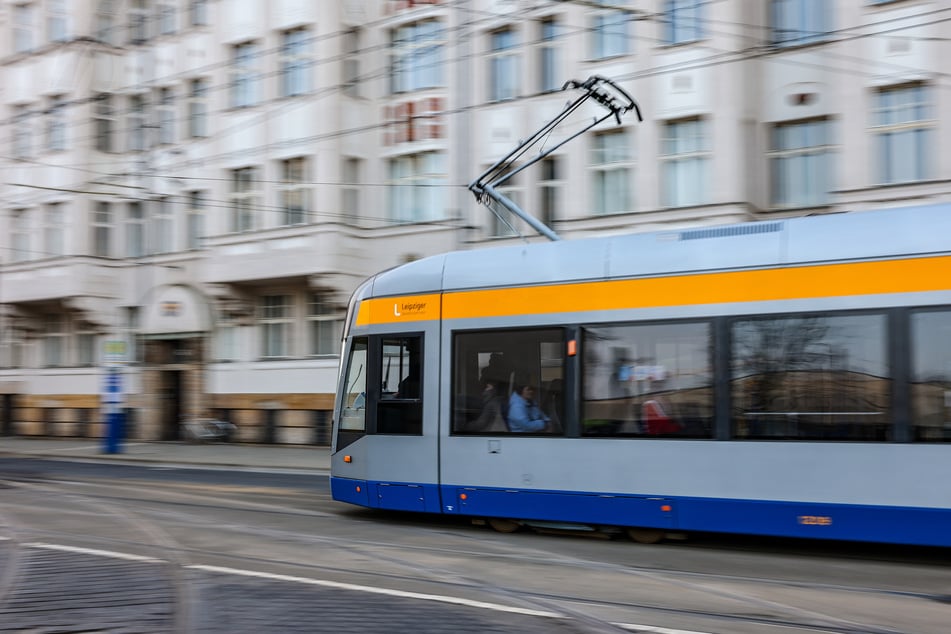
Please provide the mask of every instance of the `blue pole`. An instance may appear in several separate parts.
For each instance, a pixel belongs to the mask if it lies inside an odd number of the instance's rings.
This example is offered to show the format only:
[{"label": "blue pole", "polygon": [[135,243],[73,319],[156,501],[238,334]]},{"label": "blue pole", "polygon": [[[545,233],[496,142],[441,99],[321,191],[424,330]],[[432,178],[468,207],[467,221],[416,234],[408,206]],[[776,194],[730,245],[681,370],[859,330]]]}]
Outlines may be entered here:
[{"label": "blue pole", "polygon": [[106,423],[107,427],[105,437],[105,453],[112,454],[121,453],[121,443],[123,432],[123,414],[121,406],[121,374],[117,367],[109,367],[106,379],[105,399],[107,408]]}]

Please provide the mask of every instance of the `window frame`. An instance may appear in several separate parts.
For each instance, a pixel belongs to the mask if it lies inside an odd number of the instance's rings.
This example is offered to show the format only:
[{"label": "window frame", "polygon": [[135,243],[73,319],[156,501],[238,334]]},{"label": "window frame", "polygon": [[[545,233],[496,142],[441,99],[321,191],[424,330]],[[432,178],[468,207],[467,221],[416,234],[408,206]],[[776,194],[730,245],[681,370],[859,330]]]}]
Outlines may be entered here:
[{"label": "window frame", "polygon": [[488,66],[488,101],[496,103],[517,99],[520,95],[519,84],[520,46],[519,31],[515,26],[509,25],[502,28],[496,29],[489,33],[489,50],[486,57]]},{"label": "window frame", "polygon": [[[729,336],[728,360],[726,371],[728,397],[731,407],[729,418],[729,436],[732,441],[753,442],[866,442],[880,443],[895,442],[897,433],[896,394],[902,376],[895,370],[891,340],[897,335],[889,311],[883,308],[853,310],[807,311],[788,313],[773,313],[731,316],[727,321]],[[734,383],[739,379],[747,378],[752,375],[738,377],[736,372],[737,356],[736,351],[738,343],[735,333],[738,324],[742,322],[786,321],[812,319],[832,320],[864,317],[879,318],[881,325],[881,365],[886,374],[878,378],[886,383],[884,398],[884,438],[827,437],[821,438],[784,434],[750,434],[742,435],[737,432],[737,414],[738,408]],[[842,414],[847,413],[832,411],[827,414]],[[770,412],[770,416],[778,415],[783,413]],[[814,371],[813,367],[805,371]]]},{"label": "window frame", "polygon": [[230,104],[233,109],[252,107],[259,104],[258,86],[258,59],[259,54],[257,42],[253,40],[232,44],[229,70],[230,80]]},{"label": "window frame", "polygon": [[[310,224],[310,198],[311,188],[309,184],[309,178],[310,162],[306,156],[297,156],[280,161],[281,181],[277,187],[280,204],[281,213],[280,226],[293,226]],[[296,209],[293,203],[296,199],[297,204]]]},{"label": "window frame", "polygon": [[446,44],[445,28],[442,20],[438,18],[430,18],[403,24],[389,30],[389,94],[401,94],[445,86],[444,60]]},{"label": "window frame", "polygon": [[769,29],[771,45],[777,48],[789,48],[820,43],[829,40],[832,23],[831,3],[826,0],[770,0],[769,11]]},{"label": "window frame", "polygon": [[[936,138],[937,123],[934,117],[936,111],[934,86],[923,82],[914,82],[878,88],[873,94],[870,130],[874,138],[874,148],[871,154],[874,158],[874,179],[876,185],[886,185],[915,183],[929,180],[934,173],[933,162],[934,147],[939,142]],[[914,137],[914,166],[915,174],[910,178],[900,177],[894,174],[900,166],[910,162],[909,152],[896,152],[897,158],[893,161],[888,161],[889,153],[881,150],[881,143],[888,141],[895,135],[909,133],[925,133]],[[900,98],[913,91],[924,96],[910,103],[905,102],[889,106],[880,105],[881,101],[890,96]],[[901,116],[902,111],[910,107],[916,110],[922,110],[920,118],[908,118],[900,120],[882,122],[883,117],[889,119]]]},{"label": "window frame", "polygon": [[231,190],[229,194],[229,204],[231,208],[230,229],[232,233],[246,233],[256,230],[255,213],[258,203],[260,192],[257,188],[259,184],[258,177],[260,168],[256,166],[245,166],[231,170]]},{"label": "window frame", "polygon": [[[579,327],[580,355],[578,394],[579,435],[584,438],[664,439],[693,440],[712,440],[717,438],[717,392],[716,355],[717,335],[715,317],[699,317],[695,318],[653,320],[633,320],[602,322],[583,322]],[[658,392],[656,396],[642,400],[640,414],[650,402],[650,411],[660,418],[655,429],[648,427],[649,423],[637,421],[638,429],[604,425],[599,429],[594,425],[589,432],[585,427],[587,395],[590,380],[586,358],[592,346],[588,334],[597,330],[626,328],[639,331],[651,329],[675,329],[680,327],[691,328],[705,327],[706,342],[705,349],[707,384],[692,386],[690,390],[709,390],[710,400],[705,433],[698,433],[696,422],[692,428],[683,422],[690,417],[680,416],[680,422],[673,416],[674,412],[682,413],[683,403],[672,411],[669,392]],[[637,359],[631,359],[632,363],[617,366],[618,381],[659,381],[660,365],[654,357],[655,364],[637,363]],[[628,394],[615,399],[630,399],[633,405],[637,397],[649,394]],[[652,342],[670,345],[670,341],[655,338]],[[620,360],[614,358],[609,365],[613,365]],[[674,429],[673,425],[680,425],[680,429]],[[633,419],[625,423],[635,423]]]},{"label": "window frame", "polygon": [[666,23],[664,31],[664,42],[671,47],[700,41],[705,39],[705,25],[707,0],[666,0],[665,7],[665,13]]},{"label": "window frame", "polygon": [[[603,216],[633,212],[636,208],[633,185],[636,165],[634,153],[633,132],[631,128],[622,127],[596,132],[591,141],[589,170],[592,178],[593,210],[595,215]],[[608,205],[613,182],[616,187],[619,181],[623,188],[623,198],[615,205]],[[624,143],[610,148],[604,144],[605,139],[621,139]]]},{"label": "window frame", "polygon": [[538,65],[538,77],[539,83],[538,88],[541,93],[561,91],[564,82],[557,79],[560,69],[562,29],[562,24],[557,16],[548,16],[538,20],[538,27],[539,36],[536,50]]},{"label": "window frame", "polygon": [[300,27],[281,32],[281,43],[279,51],[279,95],[284,98],[304,95],[310,93],[310,70],[313,64],[311,57],[311,36],[308,28]]},{"label": "window frame", "polygon": [[[665,121],[662,129],[660,158],[662,173],[662,186],[661,193],[662,207],[670,209],[703,205],[709,203],[710,187],[710,173],[713,155],[711,149],[710,120],[704,117],[693,117],[689,118],[669,120]],[[696,165],[696,169],[700,174],[701,180],[692,197],[684,195],[685,188],[675,185],[686,179],[680,172],[692,163]],[[688,130],[684,126],[695,124],[698,131],[675,136],[670,131]],[[686,142],[687,148],[681,148]]]},{"label": "window frame", "polygon": [[294,296],[290,293],[274,293],[258,297],[255,322],[260,335],[259,359],[264,361],[288,359],[292,357],[295,325],[295,305]]},{"label": "window frame", "polygon": [[[600,60],[624,56],[633,53],[630,46],[631,36],[629,32],[630,13],[625,8],[628,4],[626,0],[594,0],[600,8],[590,16],[590,40],[589,47],[591,59]],[[620,25],[616,32],[613,31]]]},{"label": "window frame", "polygon": [[388,219],[391,223],[398,224],[416,223],[437,220],[443,216],[445,211],[445,200],[448,175],[446,171],[447,155],[442,149],[394,156],[387,159],[387,205]]},{"label": "window frame", "polygon": [[[460,437],[476,436],[535,437],[553,438],[571,436],[575,417],[568,388],[573,371],[573,357],[567,353],[568,342],[575,339],[575,328],[564,325],[536,325],[524,327],[508,327],[452,330],[450,342],[450,374],[449,379],[451,394],[449,406],[451,414],[450,435]],[[511,398],[510,390],[523,382],[535,386],[542,413],[551,420],[544,430],[537,431],[512,431],[504,415]],[[541,348],[542,344],[556,347],[561,351],[558,366],[546,365]],[[526,362],[526,357],[512,345],[511,341],[518,341],[521,347],[535,347],[538,353]],[[551,382],[561,380],[561,400],[549,402]],[[495,356],[500,350],[505,360],[490,377]],[[499,418],[491,414],[492,403],[497,403]],[[553,378],[545,381],[546,367]],[[489,364],[482,366],[479,357],[484,357]],[[542,382],[548,383],[547,389],[542,390]],[[460,412],[466,419],[460,422]],[[481,411],[475,415],[476,405]],[[490,392],[488,384],[495,386]]]},{"label": "window frame", "polygon": [[[830,204],[834,179],[833,142],[833,121],[825,117],[776,122],[770,126],[770,145],[766,157],[769,163],[770,183],[770,204],[772,208],[791,209],[824,206]],[[798,136],[806,135],[805,142],[797,144],[784,143],[781,138],[789,132]],[[808,145],[810,130],[821,123],[819,131],[821,143]],[[783,177],[788,175],[784,168],[789,163],[799,174],[800,178],[795,181]],[[806,181],[819,183],[815,188],[797,186]]]},{"label": "window frame", "polygon": [[92,254],[97,257],[112,257],[114,251],[113,238],[115,217],[111,202],[96,200],[92,212]]},{"label": "window frame", "polygon": [[106,153],[111,153],[115,151],[116,113],[114,107],[113,95],[109,93],[100,93],[94,98],[93,109],[93,115],[95,134],[95,144],[96,150]]}]

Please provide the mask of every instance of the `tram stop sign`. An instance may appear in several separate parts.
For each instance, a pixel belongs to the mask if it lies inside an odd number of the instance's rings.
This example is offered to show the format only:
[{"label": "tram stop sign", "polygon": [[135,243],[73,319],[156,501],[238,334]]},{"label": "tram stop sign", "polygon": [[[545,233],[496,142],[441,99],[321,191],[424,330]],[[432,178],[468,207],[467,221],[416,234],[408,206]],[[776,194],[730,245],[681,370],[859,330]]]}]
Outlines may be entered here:
[{"label": "tram stop sign", "polygon": [[120,364],[126,362],[126,342],[123,340],[106,340],[104,344],[104,360],[106,364]]}]

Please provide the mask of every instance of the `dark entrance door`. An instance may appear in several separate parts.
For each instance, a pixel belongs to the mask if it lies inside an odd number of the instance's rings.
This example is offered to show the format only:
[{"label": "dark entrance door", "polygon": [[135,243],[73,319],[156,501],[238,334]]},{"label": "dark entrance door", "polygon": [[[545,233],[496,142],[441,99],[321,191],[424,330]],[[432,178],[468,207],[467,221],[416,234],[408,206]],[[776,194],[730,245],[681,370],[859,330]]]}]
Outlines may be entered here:
[{"label": "dark entrance door", "polygon": [[183,393],[183,370],[161,370],[160,388],[161,433],[162,440],[173,441],[182,439],[182,415],[183,409],[182,405]]},{"label": "dark entrance door", "polygon": [[11,394],[4,394],[0,396],[0,432],[5,436],[13,436],[13,422],[14,400],[15,395]]}]

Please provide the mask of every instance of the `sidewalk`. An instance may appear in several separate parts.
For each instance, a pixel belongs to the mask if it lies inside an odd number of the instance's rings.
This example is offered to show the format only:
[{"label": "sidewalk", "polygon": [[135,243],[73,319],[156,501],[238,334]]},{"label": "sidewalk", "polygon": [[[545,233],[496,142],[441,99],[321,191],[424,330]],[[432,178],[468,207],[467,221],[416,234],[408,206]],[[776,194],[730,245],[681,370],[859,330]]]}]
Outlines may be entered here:
[{"label": "sidewalk", "polygon": [[155,463],[179,466],[221,468],[230,467],[254,470],[287,470],[329,473],[330,463],[330,448],[302,445],[262,445],[231,443],[148,442],[130,441],[121,443],[119,453],[111,454],[105,453],[105,445],[101,439],[18,437],[0,437],[0,457],[16,456],[81,461],[105,461],[133,463]]}]

